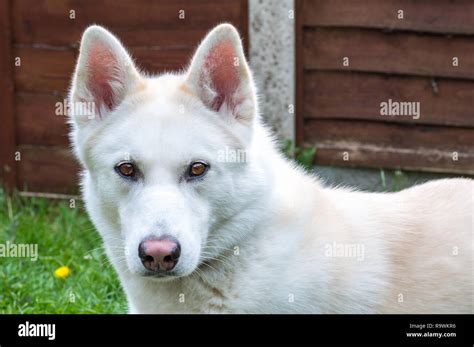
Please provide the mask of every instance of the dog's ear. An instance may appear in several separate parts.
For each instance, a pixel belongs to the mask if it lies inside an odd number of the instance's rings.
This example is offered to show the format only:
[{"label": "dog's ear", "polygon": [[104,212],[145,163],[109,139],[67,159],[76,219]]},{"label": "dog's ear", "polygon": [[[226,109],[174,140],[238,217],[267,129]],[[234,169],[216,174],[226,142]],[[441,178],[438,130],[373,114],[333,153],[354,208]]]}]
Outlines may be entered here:
[{"label": "dog's ear", "polygon": [[244,53],[241,40],[236,29],[231,24],[221,24],[213,29],[200,44],[192,60],[186,76],[186,85],[192,93],[198,96],[207,107],[216,112],[230,114],[237,120],[250,121],[256,114],[256,100],[253,81]]},{"label": "dog's ear", "polygon": [[105,29],[94,25],[86,29],[81,39],[80,52],[73,80],[70,96],[72,117],[80,125],[93,118],[103,117],[118,106],[123,100],[128,91],[137,86],[140,81],[140,75],[132,60],[118,39]]}]

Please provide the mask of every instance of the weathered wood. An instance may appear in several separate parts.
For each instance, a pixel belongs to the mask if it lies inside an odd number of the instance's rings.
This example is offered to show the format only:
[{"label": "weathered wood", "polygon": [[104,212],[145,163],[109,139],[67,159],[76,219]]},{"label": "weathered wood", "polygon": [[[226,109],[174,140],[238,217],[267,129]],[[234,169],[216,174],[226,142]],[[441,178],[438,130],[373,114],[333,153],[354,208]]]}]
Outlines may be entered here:
[{"label": "weathered wood", "polygon": [[2,1],[0,4],[0,81],[0,125],[0,176],[2,180],[2,184],[8,193],[12,191],[17,186],[16,171],[16,163],[14,159],[16,143],[15,133],[14,108],[14,84],[13,77],[14,61],[11,48],[10,5],[10,1]]},{"label": "weathered wood", "polygon": [[304,110],[303,106],[304,96],[304,71],[303,48],[303,24],[302,20],[303,16],[303,2],[300,0],[295,0],[295,24],[294,28],[295,32],[295,105],[295,141],[297,145],[301,145],[304,137]]},{"label": "weathered wood", "polygon": [[[330,165],[395,168],[400,169],[474,174],[474,135],[471,129],[419,125],[393,124],[363,121],[315,120],[306,121],[304,138],[307,145],[315,145],[317,149],[315,159],[316,164]],[[348,155],[349,160],[344,160],[345,151]],[[453,160],[457,154],[458,161]]]},{"label": "weathered wood", "polygon": [[[55,104],[62,101],[67,92],[76,61],[80,38],[84,29],[90,24],[102,24],[116,34],[129,50],[140,68],[149,73],[160,73],[164,71],[179,70],[187,65],[198,43],[213,26],[223,22],[230,22],[238,28],[241,34],[246,52],[248,52],[248,0],[203,0],[198,2],[190,0],[140,0],[136,1],[116,0],[99,0],[92,2],[73,0],[56,1],[44,0],[33,1],[17,0],[1,16],[2,21],[8,29],[13,28],[12,39],[8,39],[8,48],[12,47],[11,55],[21,57],[21,66],[15,69],[9,85],[16,87],[16,95],[11,94],[12,100],[11,105],[17,114],[16,123],[11,124],[11,134],[15,135],[15,124],[18,138],[13,144],[19,144],[18,149],[21,155],[16,177],[20,188],[35,192],[74,194],[78,191],[78,174],[79,167],[68,148],[67,127],[64,116],[55,115]],[[0,69],[7,65],[6,55],[0,55]],[[13,14],[11,23],[2,20],[9,13]],[[4,38],[11,31],[5,30],[0,33],[0,40]],[[75,10],[75,19],[69,19],[69,10]],[[3,127],[2,123],[2,153],[6,153],[6,148],[3,144]],[[180,10],[184,10],[184,19],[179,18]],[[5,98],[8,93],[1,93],[0,98]],[[0,83],[7,86],[3,77]],[[2,111],[7,109],[2,102]]]},{"label": "weathered wood", "polygon": [[[474,97],[474,47],[472,19],[474,15],[474,2],[466,0],[438,1],[385,0],[349,0],[296,0],[296,25],[297,51],[302,50],[301,56],[296,58],[296,97],[301,99],[296,122],[303,129],[299,143],[317,145],[316,162],[322,164],[348,166],[379,167],[474,174],[474,113],[471,108]],[[422,116],[417,120],[409,116],[380,116],[380,102],[393,100],[420,102]],[[397,19],[399,9],[404,11],[404,20]],[[343,66],[343,57],[349,57],[349,66]],[[460,66],[453,66],[453,56],[458,58]],[[350,159],[345,162],[343,154],[347,151]],[[458,161],[453,160],[454,151],[458,153]]]},{"label": "weathered wood", "polygon": [[[411,33],[387,33],[370,30],[358,29],[340,29],[316,28],[303,31],[303,61],[305,69],[329,70],[364,71],[372,72],[404,74],[474,79],[474,40],[469,37],[445,37],[436,35],[419,35]],[[343,57],[349,57],[349,66],[343,66]],[[453,66],[453,57],[458,57],[460,66]]]},{"label": "weathered wood", "polygon": [[[470,0],[437,1],[433,0],[418,1],[408,0],[329,0],[304,0],[302,15],[302,21],[305,26],[353,27],[376,28],[394,30],[404,30],[439,33],[474,34],[473,20],[474,16],[474,2]],[[403,10],[403,19],[398,19],[398,10]]]},{"label": "weathered wood", "polygon": [[[14,42],[25,44],[43,44],[59,46],[68,45],[79,41],[82,33],[87,26],[93,23],[103,25],[113,31],[128,46],[140,46],[151,45],[168,47],[180,45],[194,45],[202,39],[204,33],[214,25],[224,22],[231,22],[240,28],[241,18],[248,13],[242,13],[243,3],[248,0],[202,0],[198,1],[180,0],[96,0],[92,2],[73,0],[52,1],[44,0],[18,0],[13,3],[14,22]],[[75,19],[70,19],[70,10],[75,10]],[[180,18],[180,14],[184,14],[184,18]]]},{"label": "weathered wood", "polygon": [[[69,87],[78,52],[77,49],[68,48],[59,50],[47,48],[19,47],[14,49],[16,55],[21,58],[22,66],[16,70],[15,79],[16,89],[21,92],[29,92],[50,93],[55,92],[66,93]],[[175,49],[152,49],[145,47],[131,47],[130,51],[139,66],[149,73],[159,73],[165,71],[177,70],[185,66],[188,62],[192,53],[193,48]]]},{"label": "weathered wood", "polygon": [[18,172],[19,188],[25,191],[44,192],[52,192],[66,194],[74,194],[78,192],[78,177],[79,167],[70,150],[66,148],[58,147],[53,147],[29,146],[25,145],[18,148],[21,154],[21,160],[18,164]]},{"label": "weathered wood", "polygon": [[40,192],[32,192],[22,191],[24,192],[19,192],[19,195],[22,196],[30,198],[41,198],[52,199],[65,200],[69,200],[73,199],[76,200],[80,200],[83,198],[79,195],[63,194],[54,193]]},{"label": "weathered wood", "polygon": [[240,2],[240,7],[239,20],[234,19],[229,22],[234,22],[236,27],[239,31],[242,41],[244,49],[245,56],[249,59],[250,46],[250,42],[248,34],[249,30],[249,7],[248,0],[236,0]]},{"label": "weathered wood", "polygon": [[[304,79],[303,116],[307,118],[332,119],[352,119],[424,124],[462,126],[474,128],[474,81],[447,79],[434,79],[419,77],[405,77],[363,73],[342,72],[314,71],[305,73]],[[380,102],[388,102],[389,98],[393,101],[420,102],[420,115],[419,120],[409,116],[384,116],[380,114]]]},{"label": "weathered wood", "polygon": [[42,94],[30,93],[16,93],[17,135],[17,140],[20,145],[27,145],[62,146],[66,147],[69,145],[67,120],[65,115],[56,115],[56,103],[64,104],[65,95]]}]

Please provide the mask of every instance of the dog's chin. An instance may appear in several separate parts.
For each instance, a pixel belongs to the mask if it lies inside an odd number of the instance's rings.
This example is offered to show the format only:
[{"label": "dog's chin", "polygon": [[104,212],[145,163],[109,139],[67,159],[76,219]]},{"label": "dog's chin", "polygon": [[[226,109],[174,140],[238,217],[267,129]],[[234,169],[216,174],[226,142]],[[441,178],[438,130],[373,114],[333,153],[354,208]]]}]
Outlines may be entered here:
[{"label": "dog's chin", "polygon": [[170,282],[181,278],[186,277],[194,272],[195,268],[191,270],[186,272],[180,271],[172,271],[168,273],[153,273],[149,272],[145,273],[138,273],[137,275],[143,278],[143,279],[148,280],[155,282]]},{"label": "dog's chin", "polygon": [[143,275],[142,277],[147,280],[150,281],[158,283],[164,283],[174,281],[180,278],[182,276],[172,275],[155,275],[151,274],[153,275]]}]

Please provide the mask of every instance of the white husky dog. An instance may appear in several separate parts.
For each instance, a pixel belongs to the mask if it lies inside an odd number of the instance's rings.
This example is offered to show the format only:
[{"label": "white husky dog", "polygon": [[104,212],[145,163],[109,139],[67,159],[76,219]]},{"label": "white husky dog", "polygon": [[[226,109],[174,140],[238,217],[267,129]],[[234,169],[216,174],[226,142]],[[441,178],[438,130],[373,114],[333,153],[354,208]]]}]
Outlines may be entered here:
[{"label": "white husky dog", "polygon": [[107,253],[120,278],[132,313],[450,313],[473,312],[473,180],[449,179],[431,182],[397,193],[380,194],[328,188],[283,157],[259,118],[256,91],[237,30],[227,23],[212,30],[199,46],[186,72],[149,77],[140,73],[119,41],[105,29],[93,25],[84,32],[70,96],[72,102],[95,106],[87,112],[75,112],[71,118],[74,150],[83,167],[83,193],[89,215],[102,236]]}]

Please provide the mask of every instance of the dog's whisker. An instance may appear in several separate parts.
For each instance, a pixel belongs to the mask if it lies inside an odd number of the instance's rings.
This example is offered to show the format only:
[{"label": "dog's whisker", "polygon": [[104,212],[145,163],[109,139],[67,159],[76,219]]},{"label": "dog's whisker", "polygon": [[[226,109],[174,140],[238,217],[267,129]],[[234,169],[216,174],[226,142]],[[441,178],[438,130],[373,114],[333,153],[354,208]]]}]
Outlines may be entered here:
[{"label": "dog's whisker", "polygon": [[205,256],[203,260],[208,262],[217,261],[223,264],[224,265],[229,266],[233,266],[232,259],[228,258],[222,258],[222,259],[218,257],[207,257]]}]

